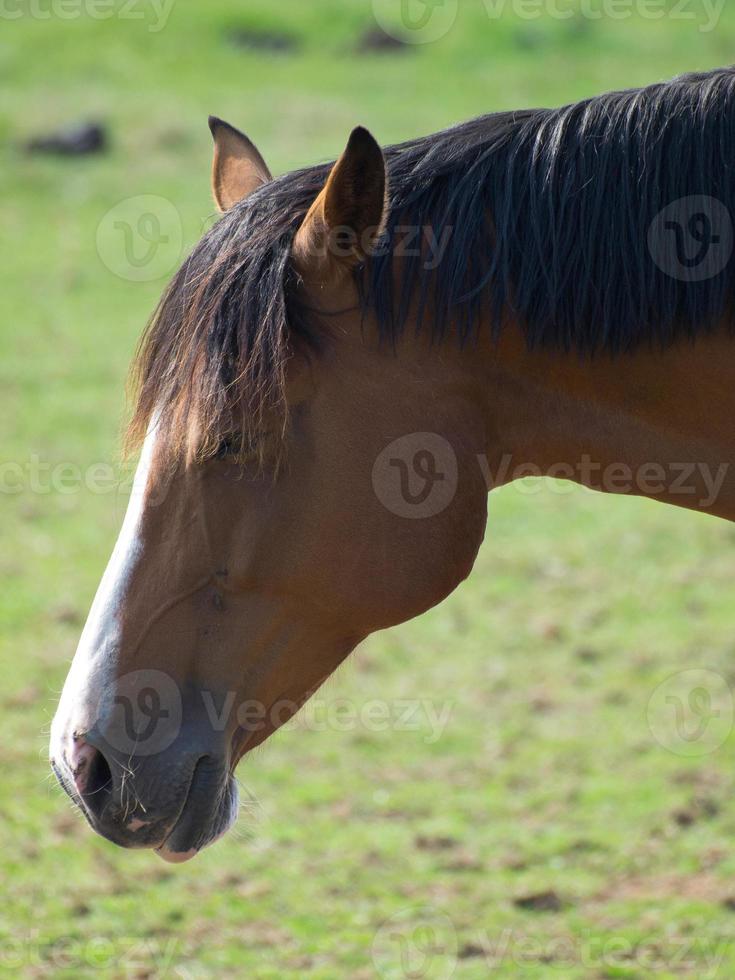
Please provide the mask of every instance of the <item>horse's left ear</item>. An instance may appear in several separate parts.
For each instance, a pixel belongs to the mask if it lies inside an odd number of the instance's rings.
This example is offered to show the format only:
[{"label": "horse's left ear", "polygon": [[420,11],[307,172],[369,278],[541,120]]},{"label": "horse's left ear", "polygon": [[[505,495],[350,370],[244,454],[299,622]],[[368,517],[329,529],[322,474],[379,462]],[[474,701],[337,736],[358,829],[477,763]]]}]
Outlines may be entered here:
[{"label": "horse's left ear", "polygon": [[351,134],[345,150],[331,171],[326,183],[309,210],[295,236],[292,253],[297,268],[308,276],[336,263],[352,266],[364,259],[382,231],[386,210],[386,173],[384,157],[380,146],[367,129],[358,126]]},{"label": "horse's left ear", "polygon": [[243,133],[217,117],[209,116],[209,125],[214,141],[214,153],[212,175],[212,188],[215,202],[220,212],[227,211],[235,204],[272,179],[270,172],[261,155],[253,143]]}]

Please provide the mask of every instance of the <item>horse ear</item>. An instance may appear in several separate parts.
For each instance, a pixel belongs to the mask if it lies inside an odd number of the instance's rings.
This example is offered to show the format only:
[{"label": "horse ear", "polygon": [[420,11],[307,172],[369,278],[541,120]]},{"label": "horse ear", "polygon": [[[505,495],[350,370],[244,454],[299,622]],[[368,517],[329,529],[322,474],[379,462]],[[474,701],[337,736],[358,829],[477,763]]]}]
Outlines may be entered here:
[{"label": "horse ear", "polygon": [[212,189],[215,202],[220,212],[226,211],[255,190],[272,179],[270,172],[261,155],[253,143],[243,133],[217,117],[209,116],[209,125],[214,141],[214,153],[212,173]]},{"label": "horse ear", "polygon": [[295,236],[292,253],[297,268],[307,275],[317,273],[333,261],[352,266],[362,261],[382,232],[386,211],[386,190],[387,184],[385,162],[381,148],[369,131],[359,126],[351,134],[345,150],[331,171],[326,183],[309,210]]}]

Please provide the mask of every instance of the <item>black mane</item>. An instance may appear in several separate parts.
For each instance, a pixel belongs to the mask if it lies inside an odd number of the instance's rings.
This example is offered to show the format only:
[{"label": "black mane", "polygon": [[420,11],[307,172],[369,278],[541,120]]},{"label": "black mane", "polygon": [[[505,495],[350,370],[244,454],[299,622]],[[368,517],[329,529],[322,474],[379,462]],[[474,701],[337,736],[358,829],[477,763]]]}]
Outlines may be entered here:
[{"label": "black mane", "polygon": [[[453,332],[464,342],[485,322],[497,332],[506,316],[518,320],[530,343],[589,353],[627,351],[644,344],[666,345],[713,328],[730,311],[733,289],[731,263],[703,279],[669,274],[654,260],[648,234],[663,208],[699,194],[715,199],[730,216],[735,204],[735,69],[722,69],[640,89],[607,94],[561,108],[492,114],[439,133],[386,148],[389,189],[388,246],[357,271],[364,313],[375,317],[382,338],[394,341],[417,313],[420,325],[441,340]],[[138,360],[139,401],[134,428],[138,435],[156,406],[172,424],[195,426],[201,449],[210,453],[222,433],[236,425],[253,433],[263,422],[264,412],[282,403],[284,364],[293,340],[319,344],[320,326],[302,304],[289,258],[292,237],[331,169],[330,163],[287,174],[269,183],[228,212],[200,242],[171,283],[147,332]],[[437,239],[450,230],[443,257],[435,269],[427,268],[421,254],[403,260],[398,288],[394,291],[392,250],[404,227],[431,228]],[[232,419],[232,388],[243,394],[242,419]]]},{"label": "black mane", "polygon": [[[366,271],[365,305],[374,310],[382,333],[389,338],[404,328],[410,301],[417,296],[436,337],[454,330],[465,340],[486,316],[497,331],[504,313],[520,321],[530,343],[589,352],[630,350],[641,344],[669,345],[681,334],[695,335],[721,322],[732,300],[733,284],[731,264],[702,280],[676,275],[677,267],[655,262],[648,239],[653,225],[659,252],[675,260],[675,236],[653,223],[665,207],[699,195],[713,198],[732,216],[735,203],[735,69],[724,69],[641,89],[608,94],[559,109],[497,114],[388,150],[391,193],[390,234],[397,225],[452,226],[450,243],[436,274],[423,270],[420,257],[407,262],[398,295],[393,295],[389,256],[375,260]],[[730,220],[717,209],[712,215],[712,233],[727,236]],[[684,203],[677,212],[683,224],[690,215]]]}]

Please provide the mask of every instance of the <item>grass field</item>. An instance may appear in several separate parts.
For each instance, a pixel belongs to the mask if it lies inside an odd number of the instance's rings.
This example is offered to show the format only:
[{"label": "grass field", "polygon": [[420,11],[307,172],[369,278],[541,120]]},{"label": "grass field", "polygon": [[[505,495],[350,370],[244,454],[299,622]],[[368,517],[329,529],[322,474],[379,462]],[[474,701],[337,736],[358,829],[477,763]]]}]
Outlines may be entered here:
[{"label": "grass field", "polygon": [[[318,704],[243,763],[239,775],[250,797],[234,834],[187,866],[173,870],[148,853],[123,852],[92,835],[47,775],[46,733],[75,644],[121,519],[126,491],[89,468],[117,464],[127,362],[166,277],[210,218],[208,112],[229,119],[256,139],[274,172],[337,155],[352,125],[363,122],[384,142],[397,141],[493,109],[557,103],[733,61],[735,9],[707,32],[704,2],[665,4],[665,18],[586,17],[524,19],[513,3],[495,20],[480,1],[460,0],[456,22],[441,39],[391,52],[357,53],[357,40],[376,21],[366,0],[174,1],[164,23],[140,0],[131,19],[114,0],[110,19],[95,19],[93,3],[57,3],[3,5],[0,15],[0,216],[3,262],[0,376],[0,672],[0,974],[33,977],[485,978],[735,977],[735,853],[732,594],[735,530],[725,523],[633,500],[610,500],[550,483],[510,487],[491,498],[489,532],[473,576],[445,604],[419,620],[368,641],[330,683]],[[102,119],[111,134],[109,153],[74,159],[25,155],[21,142],[62,122]],[[114,221],[135,214],[139,196],[152,194],[167,239],[154,268],[131,265],[115,240]],[[702,689],[712,696],[711,740],[676,739],[671,700]],[[294,47],[276,54],[234,43],[241,30],[287,31]],[[388,724],[368,724],[366,709],[377,698],[388,704]]]}]

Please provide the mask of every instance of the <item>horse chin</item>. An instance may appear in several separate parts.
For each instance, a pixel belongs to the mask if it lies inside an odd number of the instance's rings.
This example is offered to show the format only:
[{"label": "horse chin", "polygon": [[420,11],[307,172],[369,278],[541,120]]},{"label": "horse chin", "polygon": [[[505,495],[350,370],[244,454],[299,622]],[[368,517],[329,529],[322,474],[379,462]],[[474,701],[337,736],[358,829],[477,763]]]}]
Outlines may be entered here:
[{"label": "horse chin", "polygon": [[179,864],[188,862],[196,856],[199,852],[196,848],[189,851],[180,853],[167,850],[165,844],[155,850],[155,853],[164,861],[171,864]]},{"label": "horse chin", "polygon": [[178,820],[162,844],[154,848],[155,853],[167,863],[176,864],[186,863],[194,858],[205,848],[217,842],[230,830],[236,821],[238,813],[238,796],[237,785],[234,776],[230,775],[222,792],[219,805],[210,826],[204,831],[198,827],[192,817],[191,811],[197,802],[188,799]]}]

